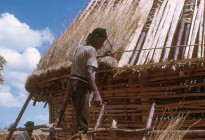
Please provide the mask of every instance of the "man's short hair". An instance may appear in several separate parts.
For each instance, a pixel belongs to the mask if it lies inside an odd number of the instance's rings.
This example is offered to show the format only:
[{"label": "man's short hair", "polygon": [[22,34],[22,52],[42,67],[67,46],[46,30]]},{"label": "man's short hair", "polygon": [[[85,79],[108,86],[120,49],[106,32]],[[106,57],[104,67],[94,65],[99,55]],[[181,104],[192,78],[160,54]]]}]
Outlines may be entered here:
[{"label": "man's short hair", "polygon": [[26,124],[23,125],[26,127],[34,127],[34,122],[32,121],[27,121]]},{"label": "man's short hair", "polygon": [[92,31],[92,36],[98,34],[99,36],[107,38],[107,34],[106,30],[108,29],[102,28],[97,28]]}]

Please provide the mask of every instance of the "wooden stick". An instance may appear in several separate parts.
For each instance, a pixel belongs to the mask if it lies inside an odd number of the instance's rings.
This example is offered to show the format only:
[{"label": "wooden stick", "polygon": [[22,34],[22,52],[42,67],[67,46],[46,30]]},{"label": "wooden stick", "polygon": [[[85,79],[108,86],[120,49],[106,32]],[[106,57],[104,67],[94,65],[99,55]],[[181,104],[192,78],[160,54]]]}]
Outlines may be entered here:
[{"label": "wooden stick", "polygon": [[8,129],[8,131],[14,130],[15,131],[19,131],[32,130],[43,128],[47,128],[47,125],[37,125],[33,127],[23,128],[19,127],[21,128],[17,128],[13,129],[13,128]]},{"label": "wooden stick", "polygon": [[[194,26],[195,21],[198,9],[197,6],[197,0],[195,0],[195,4],[194,13],[192,19],[190,31],[189,35],[188,44],[187,42],[188,46],[191,42],[193,32]],[[185,59],[188,59],[190,47],[186,47],[185,53],[184,56]]]},{"label": "wooden stick", "polygon": [[[136,29],[134,33],[131,38],[130,42],[125,49],[126,50],[131,50],[135,48],[139,38],[141,32],[143,28],[148,16],[153,4],[153,1],[155,0],[141,0],[139,4],[135,13],[137,13],[137,16],[139,16],[138,22]],[[118,64],[119,67],[123,66],[128,63],[133,53],[123,53],[123,54]],[[139,15],[143,14],[143,16],[141,16]],[[142,13],[140,12],[145,11]]]},{"label": "wooden stick", "polygon": [[[138,44],[136,48],[136,50],[137,50],[141,49],[144,39],[146,35],[146,34],[144,31],[141,36]],[[131,58],[130,65],[134,65],[137,57],[138,56],[140,52],[138,51],[134,51],[133,56]]]},{"label": "wooden stick", "polygon": [[191,24],[189,22],[186,26],[185,32],[186,30],[185,35],[185,37],[183,38],[185,38],[183,43],[184,45],[180,47],[183,47],[182,52],[182,57],[181,55],[182,59],[186,58],[184,56],[186,48],[190,45],[186,45],[188,41],[190,29],[191,28]]},{"label": "wooden stick", "polygon": [[[170,46],[171,46],[174,36],[174,35],[176,31],[177,27],[180,17],[181,13],[182,13],[185,1],[186,0],[181,0],[179,1],[178,1],[175,11],[171,25],[169,33],[167,37],[167,39],[165,47]],[[170,48],[165,48],[164,55],[162,59],[162,61],[164,61],[168,60],[170,52]]]},{"label": "wooden stick", "polygon": [[[199,44],[203,44],[204,40],[204,34],[203,36],[204,28],[204,7],[203,5],[202,12],[202,13],[200,21],[199,34],[199,39],[198,37],[199,43]],[[197,56],[198,58],[203,57],[205,56],[202,54],[204,50],[204,48],[203,50],[204,45],[199,45],[197,49]]]},{"label": "wooden stick", "polygon": [[[163,24],[161,24],[162,26],[163,27],[159,30],[160,34],[156,44],[155,48],[163,48],[166,41],[167,37],[173,37],[174,32],[172,32],[174,27],[176,29],[176,24],[177,26],[178,20],[176,18],[176,14],[179,19],[180,14],[182,10],[182,6],[181,5],[180,10],[178,8],[180,4],[183,5],[181,4],[183,3],[178,3],[178,0],[172,0],[170,4],[168,2],[167,9],[167,13],[166,15],[165,13],[163,18],[165,19]],[[158,50],[154,50],[153,54],[150,60],[153,60],[153,62],[159,62],[162,53],[162,49],[156,49]],[[180,0],[180,2],[183,1],[181,0]],[[166,9],[165,12],[166,14]],[[173,25],[174,23],[174,26]]]},{"label": "wooden stick", "polygon": [[14,131],[18,124],[24,112],[28,105],[28,104],[32,97],[32,94],[29,94],[29,95],[21,110],[12,128],[10,132],[9,133],[9,134],[6,139],[6,140],[10,140],[12,136]]},{"label": "wooden stick", "polygon": [[57,128],[60,124],[65,111],[70,98],[69,93],[66,93],[66,94],[62,103],[60,110],[56,119],[56,123],[55,121],[56,124],[56,126]]},{"label": "wooden stick", "polygon": [[159,9],[159,10],[157,9],[154,16],[153,20],[151,24],[151,26],[149,30],[143,46],[142,48],[145,49],[147,49],[147,51],[143,51],[141,52],[136,65],[140,65],[144,64],[148,54],[149,54],[150,51],[148,51],[154,48],[152,45],[156,36],[157,31],[162,17],[166,6],[168,1],[169,0],[164,0],[162,4]]},{"label": "wooden stick", "polygon": [[[176,46],[180,45],[181,43],[184,31],[184,23],[182,20],[181,23],[179,33],[177,39],[177,41]],[[175,49],[174,56],[174,60],[177,60],[179,55],[179,47],[177,47]]]},{"label": "wooden stick", "polygon": [[96,124],[94,128],[94,131],[96,131],[100,124],[102,119],[102,117],[104,114],[105,107],[107,103],[104,103],[102,106],[101,111],[100,109],[100,114],[99,114]]},{"label": "wooden stick", "polygon": [[[198,135],[199,136],[205,136],[205,130],[177,130],[175,131],[170,131],[170,133],[185,133],[186,135],[190,135],[194,136]],[[163,133],[166,131],[164,130],[155,130],[153,131],[148,132],[150,133]]]},{"label": "wooden stick", "polygon": [[[118,132],[133,133],[144,133],[149,131],[153,129],[151,128],[135,129],[131,129],[115,128],[99,128],[95,130],[93,129],[95,128],[89,128],[89,129],[87,133],[97,133],[112,132]],[[60,128],[40,128],[41,131],[46,132],[66,132],[70,131],[69,132],[73,130],[70,129]]]},{"label": "wooden stick", "polygon": [[[154,116],[155,108],[155,103],[153,103],[151,107],[148,119],[146,126],[146,128],[151,128],[152,121]],[[146,140],[147,139],[147,135],[149,134],[144,134],[142,140]]]},{"label": "wooden stick", "polygon": [[113,128],[98,128],[97,130],[93,131],[88,131],[88,133],[107,133],[105,132],[112,133],[122,133],[120,132],[127,133],[145,133],[152,130],[152,128],[148,128],[138,129],[127,129]]}]

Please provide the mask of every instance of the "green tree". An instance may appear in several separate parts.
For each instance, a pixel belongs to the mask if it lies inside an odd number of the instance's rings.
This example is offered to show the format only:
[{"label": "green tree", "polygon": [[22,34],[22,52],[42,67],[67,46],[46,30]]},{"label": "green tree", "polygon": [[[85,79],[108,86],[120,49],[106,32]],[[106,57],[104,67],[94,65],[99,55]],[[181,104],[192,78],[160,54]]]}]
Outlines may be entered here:
[{"label": "green tree", "polygon": [[0,85],[4,84],[3,83],[3,78],[2,73],[1,73],[3,69],[6,62],[4,58],[1,56],[0,57]]}]

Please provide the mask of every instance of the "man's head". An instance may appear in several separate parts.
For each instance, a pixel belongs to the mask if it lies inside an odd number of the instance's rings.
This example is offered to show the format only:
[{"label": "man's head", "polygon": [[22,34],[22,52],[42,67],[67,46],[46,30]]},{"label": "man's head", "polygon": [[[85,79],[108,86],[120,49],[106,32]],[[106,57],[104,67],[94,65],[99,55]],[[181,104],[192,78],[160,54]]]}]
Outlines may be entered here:
[{"label": "man's head", "polygon": [[93,30],[91,34],[89,34],[89,37],[88,35],[86,42],[87,40],[87,45],[91,45],[97,49],[100,49],[103,45],[105,41],[107,38],[107,34],[106,29],[102,28],[97,28]]},{"label": "man's head", "polygon": [[30,134],[32,134],[33,131],[34,130],[29,128],[34,127],[34,122],[32,121],[27,121],[26,124],[24,124],[25,127]]}]

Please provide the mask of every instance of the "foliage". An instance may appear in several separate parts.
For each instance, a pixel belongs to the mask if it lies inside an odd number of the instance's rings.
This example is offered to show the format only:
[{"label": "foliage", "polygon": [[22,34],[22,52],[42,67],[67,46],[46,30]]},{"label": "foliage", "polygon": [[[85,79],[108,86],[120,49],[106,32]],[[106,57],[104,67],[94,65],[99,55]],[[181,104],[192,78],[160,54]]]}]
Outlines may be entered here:
[{"label": "foliage", "polygon": [[1,73],[4,67],[4,66],[6,63],[5,59],[1,56],[0,57],[0,85],[4,84],[3,83],[3,77]]}]

